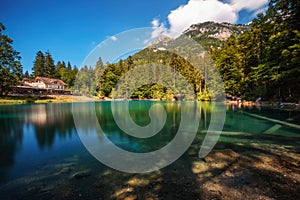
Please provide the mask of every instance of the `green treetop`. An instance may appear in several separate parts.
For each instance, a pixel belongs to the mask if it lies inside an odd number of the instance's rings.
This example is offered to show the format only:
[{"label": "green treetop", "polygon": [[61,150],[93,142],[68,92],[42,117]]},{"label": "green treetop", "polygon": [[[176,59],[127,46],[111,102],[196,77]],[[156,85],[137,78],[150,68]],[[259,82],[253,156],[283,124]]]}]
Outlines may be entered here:
[{"label": "green treetop", "polygon": [[22,76],[22,66],[20,62],[21,57],[19,56],[19,52],[15,51],[12,46],[13,40],[3,33],[4,29],[5,31],[5,27],[0,21],[0,56],[1,54],[0,61],[0,95],[6,94],[10,89],[11,86],[18,83],[20,80]]},{"label": "green treetop", "polygon": [[36,58],[35,59],[33,69],[32,67],[34,77],[40,76],[44,77],[46,75],[45,68],[45,58],[43,52],[39,51],[38,51],[36,55]]},{"label": "green treetop", "polygon": [[54,61],[49,51],[46,52],[45,61],[45,76],[49,78],[54,78],[55,76],[55,68]]}]

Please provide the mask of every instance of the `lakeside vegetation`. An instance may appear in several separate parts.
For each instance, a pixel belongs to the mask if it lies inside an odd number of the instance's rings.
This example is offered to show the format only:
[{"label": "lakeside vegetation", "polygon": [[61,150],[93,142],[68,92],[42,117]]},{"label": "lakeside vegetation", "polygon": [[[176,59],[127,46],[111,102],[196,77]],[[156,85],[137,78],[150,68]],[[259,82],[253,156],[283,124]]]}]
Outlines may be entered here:
[{"label": "lakeside vegetation", "polygon": [[237,37],[231,36],[221,49],[214,51],[212,55],[219,70],[222,75],[224,82],[226,91],[231,94],[240,96],[244,98],[250,99],[254,97],[262,97],[267,100],[278,101],[299,102],[300,98],[300,33],[299,29],[300,25],[299,16],[299,3],[295,0],[271,0],[268,9],[265,14],[259,14],[251,23],[251,29]]},{"label": "lakeside vegetation", "polygon": [[[239,35],[233,34],[221,47],[217,46],[210,46],[204,45],[211,42],[208,37],[195,38],[194,32],[190,36],[204,46],[207,51],[203,57],[198,58],[201,66],[197,66],[201,73],[197,71],[195,66],[193,66],[183,58],[166,51],[153,51],[151,46],[117,63],[103,65],[100,58],[95,68],[96,76],[102,71],[102,75],[94,85],[80,85],[87,91],[95,91],[96,86],[98,92],[90,95],[99,95],[107,97],[111,97],[114,87],[123,75],[136,66],[145,64],[154,63],[162,64],[171,67],[188,79],[198,97],[198,100],[210,100],[209,93],[207,89],[207,71],[211,70],[209,65],[210,57],[212,57],[216,66],[219,70],[224,82],[225,90],[228,97],[234,96],[238,96],[244,99],[254,101],[258,98],[271,101],[291,102],[298,103],[300,99],[300,34],[299,29],[300,25],[297,17],[299,13],[299,3],[294,0],[271,0],[265,14],[259,14],[249,25],[250,28],[243,27],[243,32]],[[132,98],[147,99],[154,99],[152,98],[164,99],[170,95],[170,91],[159,85],[154,84],[143,86],[133,93]],[[94,74],[87,66],[80,71],[83,74],[81,78],[87,77],[87,74]],[[174,43],[182,38],[178,37],[175,41],[168,41],[168,43]],[[212,26],[213,23],[204,23],[205,26]],[[146,72],[143,78],[147,79]]]},{"label": "lakeside vegetation", "polygon": [[37,103],[57,103],[72,102],[73,100],[72,96],[69,97],[61,96],[56,97],[56,98],[48,96],[6,96],[0,98],[0,105],[3,104],[18,104]]},{"label": "lakeside vegetation", "polygon": [[[211,100],[212,91],[207,90],[207,84],[208,77],[213,65],[209,64],[212,58],[222,77],[227,97],[237,96],[244,100],[253,101],[259,97],[265,100],[300,103],[300,42],[299,21],[297,17],[299,13],[299,3],[295,0],[270,0],[268,10],[263,14],[259,14],[248,26],[234,27],[233,34],[228,40],[221,42],[211,38],[208,34],[200,37],[193,31],[188,35],[204,47],[206,51],[198,60],[199,66],[194,66],[179,55],[165,51],[157,51],[151,46],[127,58],[116,63],[103,63],[101,57],[94,66],[85,66],[80,69],[71,66],[70,62],[59,61],[55,64],[49,51],[45,53],[38,51],[34,62],[32,75],[26,71],[23,75],[19,53],[12,48],[12,40],[2,32],[6,29],[1,23],[0,30],[1,52],[2,56],[0,62],[1,66],[0,75],[0,95],[5,95],[10,91],[10,86],[18,84],[22,78],[40,76],[60,79],[67,84],[67,88],[72,89],[77,93],[89,96],[97,96],[103,98],[111,98],[115,86],[123,75],[137,66],[153,63],[164,65],[174,69],[188,80],[198,100]],[[173,99],[177,92],[158,84],[145,84],[134,91],[130,98],[139,99],[155,99],[168,100]],[[168,39],[168,44],[175,43],[181,39],[180,37],[174,40]],[[149,74],[145,73],[140,79],[148,80]],[[214,23],[203,23],[209,29]],[[165,74],[166,78],[172,74]],[[124,92],[128,90],[123,87]],[[158,67],[153,64],[153,68]]]}]

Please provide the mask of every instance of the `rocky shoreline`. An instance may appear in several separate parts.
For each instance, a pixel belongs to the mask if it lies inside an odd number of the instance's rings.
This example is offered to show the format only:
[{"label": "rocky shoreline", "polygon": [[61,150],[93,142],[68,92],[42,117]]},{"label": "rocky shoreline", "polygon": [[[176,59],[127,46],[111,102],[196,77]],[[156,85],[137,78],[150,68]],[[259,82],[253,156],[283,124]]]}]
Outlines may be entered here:
[{"label": "rocky shoreline", "polygon": [[250,101],[226,101],[226,104],[229,105],[235,105],[239,107],[254,107],[252,106],[259,107],[268,107],[276,109],[289,110],[295,110],[300,111],[300,103],[296,103],[280,102],[274,102],[262,101],[258,102]]}]

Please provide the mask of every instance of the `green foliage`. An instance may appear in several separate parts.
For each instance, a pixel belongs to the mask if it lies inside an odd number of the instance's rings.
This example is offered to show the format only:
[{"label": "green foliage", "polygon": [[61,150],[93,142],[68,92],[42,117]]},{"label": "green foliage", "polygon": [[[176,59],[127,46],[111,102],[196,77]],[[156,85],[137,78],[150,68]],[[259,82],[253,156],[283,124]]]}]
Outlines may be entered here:
[{"label": "green foliage", "polygon": [[234,37],[230,37],[222,49],[218,50],[214,52],[213,57],[215,61],[215,63],[219,70],[222,76],[224,83],[225,91],[231,94],[241,95],[245,92],[243,91],[243,87],[246,83],[247,80],[244,68],[242,67],[244,63],[244,57],[243,46],[239,44],[236,38]]},{"label": "green foliage", "polygon": [[74,94],[79,94],[87,96],[95,96],[96,94],[96,88],[97,84],[95,80],[95,70],[91,67],[83,66],[79,71],[77,76],[76,81],[73,88],[74,90]]},{"label": "green foliage", "polygon": [[45,66],[45,59],[44,55],[42,51],[38,51],[35,58],[34,64],[32,69],[33,71],[33,76],[36,77],[38,76],[45,77],[46,73]]},{"label": "green foliage", "polygon": [[104,67],[105,67],[102,61],[101,57],[99,57],[98,61],[97,61],[95,69],[96,89],[97,91],[100,95],[101,97],[101,91],[100,91],[102,86],[100,81],[101,77],[101,75],[104,71]]},{"label": "green foliage", "polygon": [[50,78],[55,78],[55,68],[54,61],[49,51],[48,50],[45,54],[45,56],[42,51],[38,51],[35,59],[33,69],[32,67],[33,73],[33,77],[37,77],[38,76]]},{"label": "green foliage", "polygon": [[50,52],[48,51],[47,51],[44,56],[43,52],[39,51],[38,51],[35,59],[33,69],[32,67],[33,73],[31,76],[33,78],[38,76],[50,78],[54,78],[59,79],[66,83],[66,88],[71,89],[73,86],[78,72],[78,68],[74,65],[73,69],[70,62],[68,62],[67,67],[64,61],[58,61],[56,65],[55,66],[54,61]]},{"label": "green foliage", "polygon": [[45,65],[44,74],[45,74],[44,76],[46,77],[53,78],[55,77],[54,72],[55,72],[55,68],[54,61],[49,51],[46,52],[45,61]]},{"label": "green foliage", "polygon": [[[181,36],[175,39],[165,38],[161,41],[119,62],[110,64],[103,64],[101,57],[95,64],[95,68],[85,66],[79,70],[72,67],[70,62],[58,61],[56,67],[50,53],[37,52],[33,68],[33,76],[41,76],[60,79],[64,81],[69,88],[74,87],[77,93],[92,96],[99,96],[112,97],[116,89],[119,95],[127,98],[149,99],[173,99],[175,94],[187,92],[188,88],[185,82],[179,81],[180,77],[184,77],[199,100],[212,100],[216,99],[222,88],[216,86],[220,83],[218,73],[213,65],[216,65],[223,79],[226,92],[229,96],[238,95],[244,99],[253,100],[260,96],[269,99],[278,99],[283,96],[289,101],[299,101],[300,97],[300,37],[299,2],[295,0],[270,0],[269,7],[265,14],[260,14],[252,22],[250,26],[208,22],[193,25]],[[22,75],[22,70],[19,53],[12,49],[12,41],[8,36],[3,34],[4,26],[0,23],[1,56],[0,61],[0,94],[6,93],[11,85],[18,82]],[[184,44],[186,36],[192,38],[203,47],[203,54],[193,55],[193,47],[187,49],[178,44]],[[129,77],[125,74],[147,64],[150,70],[144,73],[132,73]],[[159,47],[181,51],[182,50],[189,52],[186,57],[177,55],[169,51],[159,50]],[[171,68],[164,71],[164,78],[159,75],[161,71],[160,64]],[[128,88],[136,88],[135,91],[129,91]],[[174,88],[172,91],[165,83]],[[29,77],[28,71],[23,77]],[[212,56],[214,63],[209,57]],[[119,81],[123,83],[118,86]],[[195,67],[192,63],[197,63]]]},{"label": "green foliage", "polygon": [[78,72],[78,70],[76,66],[75,65],[73,69],[71,66],[71,64],[72,63],[68,62],[68,67],[66,67],[66,65],[64,61],[58,61],[56,65],[56,67],[54,73],[54,78],[55,78],[59,79],[63,81],[67,84],[66,87],[67,88],[72,89],[72,88],[74,85],[75,80]]},{"label": "green foliage", "polygon": [[19,56],[19,52],[15,51],[12,46],[13,40],[3,33],[4,30],[5,32],[5,27],[0,21],[0,56],[1,54],[0,61],[0,96],[9,92],[11,86],[16,84],[21,80],[22,74],[22,66],[20,62],[21,57]]},{"label": "green foliage", "polygon": [[24,72],[23,78],[30,78],[30,75],[27,69],[25,73]]},{"label": "green foliage", "polygon": [[[218,80],[219,75],[214,66],[215,63],[223,79],[226,92],[229,96],[238,95],[243,99],[254,100],[258,97],[263,97],[269,99],[275,99],[283,96],[287,99],[295,101],[300,100],[300,67],[300,45],[299,20],[297,20],[299,15],[299,3],[295,0],[271,0],[266,14],[260,14],[252,22],[250,26],[240,25],[233,25],[226,23],[219,24],[211,22],[208,22],[191,26],[185,33],[189,37],[194,39],[209,52],[202,55],[193,55],[193,49],[183,49],[192,53],[188,55],[190,64],[186,59],[167,51],[160,51],[158,47],[164,47],[169,48],[173,45],[178,45],[173,48],[180,51],[182,47],[178,44],[184,43],[184,35],[181,36],[174,40],[166,38],[151,46],[117,63],[104,65],[101,61],[95,75],[99,77],[97,82],[98,92],[104,96],[111,97],[115,87],[128,97],[128,87],[134,87],[131,82],[138,80],[149,80],[149,76],[157,80],[161,79],[155,71],[157,66],[154,63],[166,65],[187,79],[197,96],[199,100],[212,100],[217,99],[222,87],[217,87],[221,80]],[[145,84],[134,91],[130,98],[154,98],[161,99],[172,96],[178,93],[176,89],[172,91],[159,84]],[[129,70],[145,65],[146,64],[153,64],[153,73],[150,71],[146,73],[123,78],[124,84],[121,86],[115,86]],[[166,71],[164,79],[173,80],[175,86],[180,86],[181,83],[177,81],[177,75]],[[214,60],[213,64],[210,58],[210,55]],[[196,67],[190,63],[197,63]],[[136,78],[131,81],[130,78]]]},{"label": "green foliage", "polygon": [[210,95],[207,89],[204,89],[202,92],[198,93],[198,97],[197,95],[198,100],[203,101],[210,101],[211,100]]},{"label": "green foliage", "polygon": [[253,21],[250,30],[237,37],[231,37],[224,45],[221,49],[214,51],[213,57],[222,75],[225,85],[226,92],[230,95],[238,95],[248,99],[252,100],[260,96],[269,99],[278,99],[283,96],[287,99],[300,99],[300,70],[299,49],[300,45],[299,28],[299,20],[296,20],[299,15],[299,3],[295,0],[271,0],[266,14],[260,14]]},{"label": "green foliage", "polygon": [[[121,78],[125,79],[127,80],[122,80],[123,85],[118,85],[118,91],[123,90],[120,95],[127,98],[150,99],[173,99],[174,94],[180,93],[189,93],[188,88],[185,84],[185,81],[181,81],[179,75],[186,78],[186,80],[192,87],[194,93],[199,92],[200,88],[201,77],[198,70],[183,58],[168,51],[161,51],[150,48],[146,48],[124,60],[121,60],[117,63],[106,65],[105,69],[101,74],[99,85],[99,93],[104,96],[111,97],[113,89]],[[135,66],[139,68],[146,65],[150,65],[142,72],[130,75],[130,77],[125,75],[128,71],[133,70]],[[126,94],[129,92],[129,88],[135,88],[135,85],[139,85],[143,85],[131,94]],[[157,83],[161,80],[161,84],[144,84],[147,82],[151,82],[151,80]],[[165,87],[167,85],[172,86],[176,90],[172,91]],[[160,65],[169,66],[170,71],[160,67]],[[162,78],[160,74],[164,74]],[[163,83],[164,80],[167,83]],[[134,85],[133,82],[137,82]]]}]

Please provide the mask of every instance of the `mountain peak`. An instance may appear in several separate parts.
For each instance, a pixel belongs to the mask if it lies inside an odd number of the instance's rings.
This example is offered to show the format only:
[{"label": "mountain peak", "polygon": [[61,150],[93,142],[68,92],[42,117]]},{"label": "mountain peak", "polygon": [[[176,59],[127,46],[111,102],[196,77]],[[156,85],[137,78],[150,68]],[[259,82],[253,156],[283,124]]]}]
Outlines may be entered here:
[{"label": "mountain peak", "polygon": [[166,44],[171,40],[172,40],[171,38],[165,35],[160,35],[159,37],[149,43],[147,47],[151,47],[161,43]]},{"label": "mountain peak", "polygon": [[172,39],[166,36],[160,36],[155,40],[152,41],[147,47],[155,48],[158,49],[159,47],[164,48],[173,44],[179,44],[183,35],[187,36],[191,38],[197,42],[206,50],[214,48],[218,48],[222,46],[229,37],[233,35],[237,36],[241,34],[250,29],[250,25],[234,24],[228,23],[226,22],[218,23],[211,21],[207,21],[207,22],[195,24],[191,25],[188,29],[184,31],[182,35],[175,39]]},{"label": "mountain peak", "polygon": [[184,31],[184,34],[196,40],[198,40],[204,38],[213,38],[221,40],[227,40],[232,34],[238,35],[242,34],[245,31],[249,29],[249,25],[235,24],[228,23],[226,22],[218,23],[211,21],[207,21],[209,22],[200,23],[191,25],[188,29]]},{"label": "mountain peak", "polygon": [[222,46],[229,37],[233,35],[237,36],[241,34],[250,29],[250,25],[234,24],[228,23],[226,22],[218,23],[211,21],[207,21],[209,22],[200,23],[191,25],[188,29],[183,32],[185,35],[193,39],[198,42],[203,47],[207,50],[213,48],[218,48]]}]

